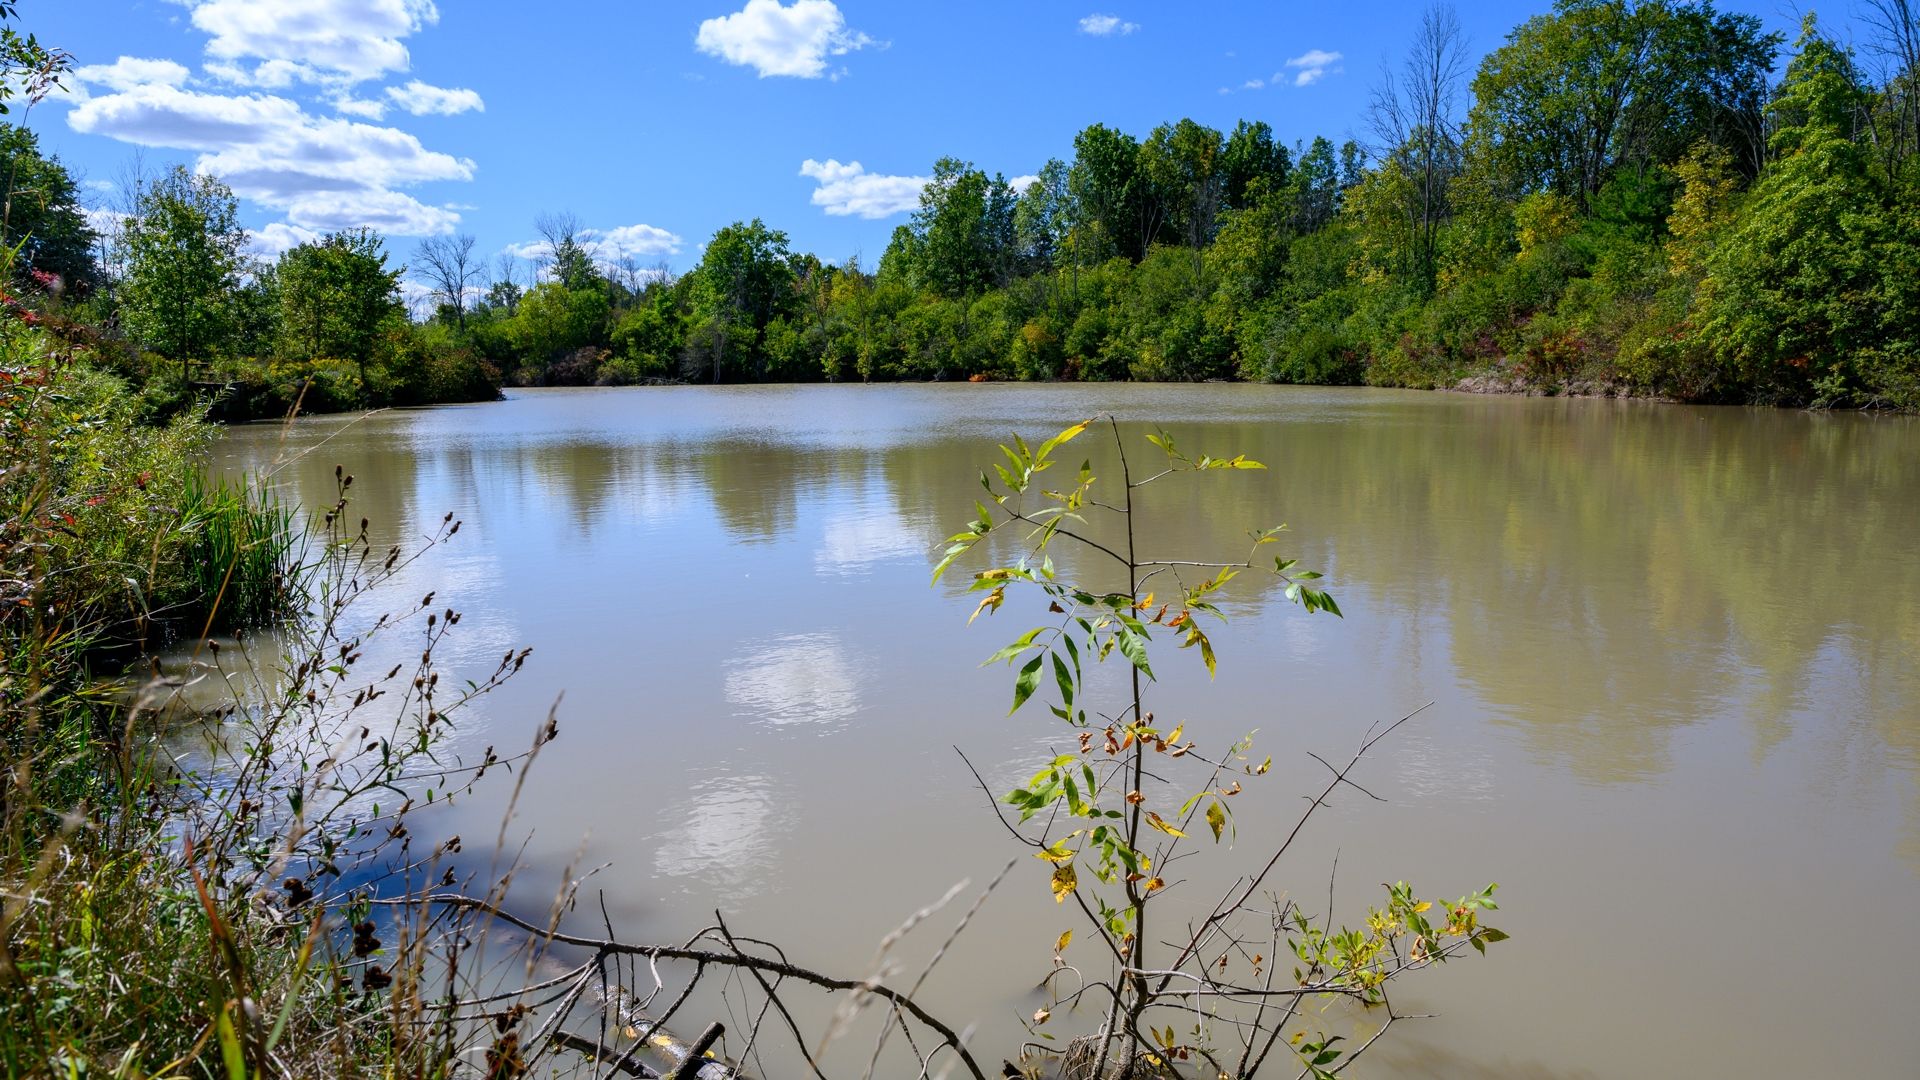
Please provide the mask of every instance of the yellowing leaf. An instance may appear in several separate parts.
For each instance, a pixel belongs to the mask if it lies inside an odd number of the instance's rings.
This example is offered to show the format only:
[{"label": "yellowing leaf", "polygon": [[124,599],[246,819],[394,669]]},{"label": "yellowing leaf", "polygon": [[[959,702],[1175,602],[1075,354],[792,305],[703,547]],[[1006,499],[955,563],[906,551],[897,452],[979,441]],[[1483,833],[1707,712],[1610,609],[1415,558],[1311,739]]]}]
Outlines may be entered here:
[{"label": "yellowing leaf", "polygon": [[992,590],[981,600],[973,613],[968,620],[969,625],[984,611],[997,610],[1004,600],[1005,596],[1005,590],[1003,585]]},{"label": "yellowing leaf", "polygon": [[1043,1008],[1037,1009],[1032,1018],[1034,1023],[1038,1025],[1046,1023],[1051,1014],[1049,1009]]},{"label": "yellowing leaf", "polygon": [[[1164,821],[1160,816],[1153,812],[1147,812],[1148,823],[1154,828],[1168,835],[1175,837],[1185,837],[1185,833],[1176,827]],[[1218,832],[1216,828],[1216,837]]]},{"label": "yellowing leaf", "polygon": [[1071,864],[1057,866],[1052,876],[1051,883],[1051,890],[1057,903],[1064,903],[1065,898],[1077,889],[1077,878],[1074,868]]},{"label": "yellowing leaf", "polygon": [[1061,934],[1057,940],[1054,952],[1058,954],[1064,953],[1071,941],[1074,933],[1069,929]]},{"label": "yellowing leaf", "polygon": [[1064,865],[1071,862],[1075,854],[1074,850],[1065,847],[1063,841],[1035,852],[1035,857],[1048,861],[1056,865]]},{"label": "yellowing leaf", "polygon": [[1216,841],[1220,840],[1226,819],[1225,814],[1220,803],[1216,800],[1209,803],[1205,817]]},{"label": "yellowing leaf", "polygon": [[1170,744],[1178,744],[1184,729],[1184,724],[1178,726],[1166,737],[1166,741]]},{"label": "yellowing leaf", "polygon": [[1150,894],[1166,886],[1164,880],[1158,877],[1154,877],[1147,880],[1144,884],[1144,892]]}]

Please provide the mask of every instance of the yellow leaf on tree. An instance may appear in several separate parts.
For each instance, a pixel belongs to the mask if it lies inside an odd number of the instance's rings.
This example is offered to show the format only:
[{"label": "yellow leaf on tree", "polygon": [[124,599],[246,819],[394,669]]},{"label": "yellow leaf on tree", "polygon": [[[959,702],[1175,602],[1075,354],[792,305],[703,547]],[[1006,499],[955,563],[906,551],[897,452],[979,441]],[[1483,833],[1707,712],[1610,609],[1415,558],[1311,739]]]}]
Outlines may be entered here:
[{"label": "yellow leaf on tree", "polygon": [[1069,929],[1061,934],[1057,940],[1054,952],[1056,955],[1063,953],[1070,943],[1074,933]]},{"label": "yellow leaf on tree", "polygon": [[1220,840],[1225,823],[1225,814],[1219,801],[1210,801],[1205,817],[1216,841]]},{"label": "yellow leaf on tree", "polygon": [[1144,884],[1144,892],[1150,894],[1166,886],[1164,880],[1158,877],[1154,877],[1147,880]]},{"label": "yellow leaf on tree", "polygon": [[1077,878],[1074,868],[1071,864],[1057,866],[1051,879],[1051,889],[1057,903],[1063,903],[1066,897],[1077,889]]},{"label": "yellow leaf on tree", "polygon": [[1148,823],[1154,828],[1173,837],[1185,837],[1185,833],[1176,827],[1163,820],[1160,816],[1153,812],[1147,812]]},{"label": "yellow leaf on tree", "polygon": [[1054,845],[1035,852],[1035,857],[1048,861],[1056,865],[1063,865],[1070,862],[1075,854],[1075,850],[1064,848],[1064,840]]}]

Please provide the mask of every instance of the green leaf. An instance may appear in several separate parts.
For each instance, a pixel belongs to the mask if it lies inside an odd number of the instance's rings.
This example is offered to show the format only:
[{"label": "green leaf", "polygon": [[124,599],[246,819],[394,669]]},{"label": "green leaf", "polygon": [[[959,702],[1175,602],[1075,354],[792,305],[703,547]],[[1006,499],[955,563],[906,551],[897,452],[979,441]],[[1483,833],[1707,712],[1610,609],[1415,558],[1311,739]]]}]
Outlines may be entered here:
[{"label": "green leaf", "polygon": [[1032,647],[1036,637],[1047,629],[1046,627],[1036,627],[1023,635],[982,662],[982,667],[1009,660]]},{"label": "green leaf", "polygon": [[1066,664],[1057,652],[1050,654],[1056,682],[1062,696],[1063,704],[1070,709],[1074,700],[1073,679]]},{"label": "green leaf", "polygon": [[1145,640],[1128,627],[1123,627],[1116,631],[1115,638],[1120,650],[1134,666],[1150,679],[1154,678],[1148,659]]},{"label": "green leaf", "polygon": [[1057,435],[1043,443],[1037,453],[1037,458],[1044,459],[1057,447],[1073,439],[1086,430],[1090,422],[1082,422],[1064,430]]},{"label": "green leaf", "polygon": [[231,1020],[235,1003],[229,1002],[222,1006],[216,1022],[217,1035],[228,1080],[247,1080],[245,1060],[239,1037]]},{"label": "green leaf", "polygon": [[1009,715],[1016,711],[1034,693],[1038,684],[1040,668],[1045,654],[1033,657],[1020,671],[1015,683],[1013,705],[1009,711]]}]

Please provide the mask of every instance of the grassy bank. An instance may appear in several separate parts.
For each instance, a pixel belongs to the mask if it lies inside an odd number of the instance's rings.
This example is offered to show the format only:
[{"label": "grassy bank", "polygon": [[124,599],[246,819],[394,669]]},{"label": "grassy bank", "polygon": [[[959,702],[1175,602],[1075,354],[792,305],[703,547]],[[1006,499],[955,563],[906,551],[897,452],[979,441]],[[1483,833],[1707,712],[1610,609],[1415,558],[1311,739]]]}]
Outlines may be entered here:
[{"label": "grassy bank", "polygon": [[[347,521],[346,491],[309,538],[304,519],[254,486],[206,480],[201,469],[213,426],[184,416],[160,426],[141,423],[139,399],[123,381],[77,363],[44,332],[13,325],[0,332],[0,746],[7,772],[0,793],[0,1070],[6,1076],[446,1076],[454,1058],[451,1015],[428,1015],[425,935],[402,919],[371,920],[370,892],[407,895],[459,847],[413,850],[401,808],[376,795],[430,776],[442,800],[504,760],[493,752],[467,768],[434,757],[440,735],[467,702],[518,671],[521,653],[466,690],[442,691],[430,656],[459,616],[424,602],[381,618],[363,619],[355,606],[418,553],[372,550]],[[420,666],[370,679],[353,668],[372,633],[424,630]],[[214,633],[187,661],[125,681],[112,677],[129,658]],[[458,531],[448,520],[434,544]]]}]

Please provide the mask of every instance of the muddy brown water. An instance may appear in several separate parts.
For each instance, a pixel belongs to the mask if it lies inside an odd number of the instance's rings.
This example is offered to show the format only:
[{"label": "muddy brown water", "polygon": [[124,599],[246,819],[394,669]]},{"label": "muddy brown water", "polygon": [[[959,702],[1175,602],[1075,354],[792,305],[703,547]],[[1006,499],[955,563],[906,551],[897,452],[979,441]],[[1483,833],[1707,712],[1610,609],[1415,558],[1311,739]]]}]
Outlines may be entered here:
[{"label": "muddy brown water", "polygon": [[[519,889],[548,895],[566,870],[611,863],[592,880],[625,938],[662,940],[705,924],[720,907],[737,930],[781,941],[806,965],[861,976],[881,935],[964,876],[980,887],[1011,856],[1023,860],[932,978],[926,1000],[993,1053],[1015,1042],[1058,933],[1076,924],[1047,894],[1045,870],[1006,837],[953,748],[964,750],[998,790],[1012,786],[1072,737],[1034,705],[1008,718],[1011,672],[978,662],[1031,623],[1017,604],[968,628],[964,575],[928,586],[938,542],[966,521],[996,443],[1111,410],[1142,460],[1151,423],[1200,453],[1245,453],[1270,467],[1144,492],[1141,547],[1159,556],[1238,557],[1246,529],[1289,522],[1287,551],[1324,572],[1347,617],[1305,616],[1252,574],[1233,584],[1211,683],[1192,654],[1166,650],[1149,705],[1215,749],[1250,731],[1276,766],[1237,803],[1237,842],[1176,877],[1198,906],[1217,877],[1262,860],[1320,770],[1305,753],[1349,753],[1368,725],[1434,702],[1359,770],[1380,803],[1349,793],[1313,824],[1274,882],[1316,912],[1328,894],[1348,920],[1394,879],[1449,897],[1498,880],[1506,944],[1404,983],[1400,1007],[1439,1017],[1396,1028],[1356,1074],[1376,1077],[1919,1076],[1920,717],[1920,423],[1896,418],[1361,390],[1133,385],[708,388],[517,392],[501,403],[237,428],[220,447],[225,469],[272,467],[283,492],[313,507],[330,502],[336,462],[356,475],[355,504],[380,540],[418,538],[451,510],[466,526],[395,589],[437,593],[465,614],[447,669],[485,672],[507,647],[534,646],[527,673],[464,720],[455,749],[522,745],[557,697],[562,735],[529,775],[510,832],[529,837]],[[491,838],[508,792],[502,783],[455,809],[448,827]],[[1110,468],[1111,445],[1089,434],[1068,455]],[[906,951],[923,957],[947,930],[948,911]],[[833,1050],[856,1072],[871,1042]]]}]

